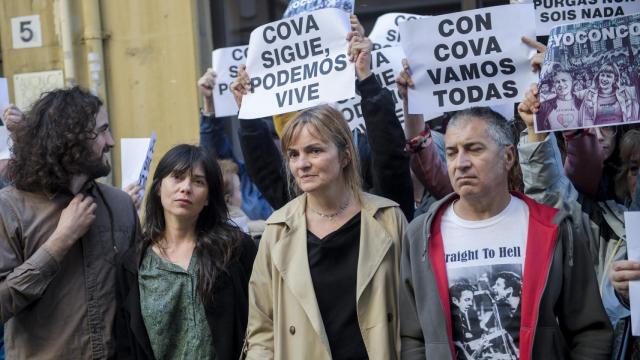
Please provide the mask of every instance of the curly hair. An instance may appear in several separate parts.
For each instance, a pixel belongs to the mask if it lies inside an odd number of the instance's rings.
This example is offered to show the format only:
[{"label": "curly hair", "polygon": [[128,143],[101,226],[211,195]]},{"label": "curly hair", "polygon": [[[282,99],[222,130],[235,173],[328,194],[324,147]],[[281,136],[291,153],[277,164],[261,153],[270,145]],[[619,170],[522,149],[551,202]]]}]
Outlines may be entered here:
[{"label": "curly hair", "polygon": [[67,89],[60,89],[45,93],[35,102],[30,110],[25,113],[23,120],[16,125],[12,132],[11,137],[13,142],[11,158],[8,165],[8,177],[15,187],[21,190],[34,192],[41,191],[54,192],[68,187],[72,176],[82,173],[91,159],[92,152],[90,141],[96,137],[95,129],[96,117],[103,103],[98,97],[78,87]]}]

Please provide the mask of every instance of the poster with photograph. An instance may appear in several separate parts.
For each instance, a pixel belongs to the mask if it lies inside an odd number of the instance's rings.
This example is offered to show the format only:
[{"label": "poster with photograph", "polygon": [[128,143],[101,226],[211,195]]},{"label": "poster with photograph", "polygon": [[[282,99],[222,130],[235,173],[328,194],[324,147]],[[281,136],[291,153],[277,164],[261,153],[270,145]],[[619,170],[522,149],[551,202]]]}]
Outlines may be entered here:
[{"label": "poster with photograph", "polygon": [[[402,70],[402,61],[404,54],[401,47],[392,47],[372,51],[372,74],[381,86],[387,88],[391,92],[395,106],[395,112],[401,124],[404,124],[404,118],[403,101],[400,95],[395,82],[396,78]],[[348,123],[351,130],[358,129],[363,132],[365,131],[364,119],[361,106],[361,97],[357,94],[356,97],[336,102],[337,106]]]},{"label": "poster with photograph", "polygon": [[400,23],[401,44],[411,67],[415,87],[409,89],[409,114],[430,114],[461,110],[473,106],[489,106],[516,102],[523,98],[525,92],[536,77],[531,69],[530,60],[537,51],[518,40],[522,37],[535,38],[535,21],[532,5],[517,4],[491,7],[439,16],[432,16]]},{"label": "poster with photograph", "polygon": [[289,4],[283,16],[283,19],[289,18],[303,13],[326,8],[335,8],[340,9],[348,13],[354,14],[355,0],[290,0]]},{"label": "poster with photograph", "polygon": [[524,3],[533,4],[536,12],[536,34],[539,36],[547,36],[553,27],[566,24],[599,20],[621,16],[631,15],[640,12],[640,0],[570,0],[566,1],[550,0],[520,0],[520,3]]},{"label": "poster with photograph", "polygon": [[379,16],[377,19],[372,30],[368,36],[373,43],[373,49],[375,50],[387,47],[400,46],[400,34],[399,25],[401,22],[414,20],[416,19],[423,18],[424,16],[406,13],[389,13]]},{"label": "poster with photograph", "polygon": [[232,92],[231,91],[231,84],[238,75],[238,68],[240,64],[245,64],[248,50],[248,46],[238,46],[215,49],[212,53],[212,68],[216,74],[216,85],[213,91],[213,97],[215,108],[215,117],[235,116],[238,112],[238,107]]},{"label": "poster with photograph", "polygon": [[558,26],[551,31],[540,76],[538,88],[541,104],[535,120],[536,132],[543,132],[625,124],[639,121],[640,53],[640,14],[611,19]]},{"label": "poster with photograph", "polygon": [[350,29],[349,15],[343,11],[331,8],[319,10],[260,26],[251,33],[247,61],[247,72],[250,76],[251,90],[243,99],[238,118],[249,119],[280,114],[350,98],[355,96],[354,65],[347,57],[348,43],[346,37]]}]

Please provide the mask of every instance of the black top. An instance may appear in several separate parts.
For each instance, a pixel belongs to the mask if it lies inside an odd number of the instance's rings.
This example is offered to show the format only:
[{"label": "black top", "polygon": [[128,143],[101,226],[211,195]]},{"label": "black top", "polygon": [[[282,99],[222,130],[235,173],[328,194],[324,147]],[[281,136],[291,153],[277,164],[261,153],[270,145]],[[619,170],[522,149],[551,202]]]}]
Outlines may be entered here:
[{"label": "black top", "polygon": [[358,213],[340,228],[321,239],[309,231],[307,232],[308,238],[307,248],[310,271],[316,297],[327,335],[333,359],[339,360],[368,359],[366,348],[364,344],[357,317],[356,302],[357,271],[359,252],[361,215]]}]

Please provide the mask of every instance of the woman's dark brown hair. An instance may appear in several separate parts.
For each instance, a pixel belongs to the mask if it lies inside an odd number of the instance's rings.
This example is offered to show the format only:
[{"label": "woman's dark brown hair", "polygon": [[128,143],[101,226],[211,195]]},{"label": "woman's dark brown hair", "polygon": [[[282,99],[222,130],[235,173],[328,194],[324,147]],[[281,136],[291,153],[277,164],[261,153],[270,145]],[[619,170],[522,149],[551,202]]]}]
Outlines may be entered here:
[{"label": "woman's dark brown hair", "polygon": [[208,205],[204,207],[198,216],[196,223],[196,231],[197,237],[195,251],[197,257],[198,273],[197,290],[202,303],[206,305],[212,304],[213,300],[215,282],[219,274],[225,271],[228,263],[236,256],[236,246],[240,243],[242,234],[238,228],[229,224],[229,217],[224,197],[221,171],[216,161],[200,146],[182,144],[176,146],[167,152],[160,161],[155,171],[145,206],[145,219],[143,227],[143,240],[140,245],[140,250],[146,249],[148,246],[158,244],[163,237],[166,225],[164,215],[164,211],[160,196],[160,188],[163,179],[168,176],[176,176],[180,177],[187,173],[191,173],[196,166],[201,165],[203,169],[208,187]]},{"label": "woman's dark brown hair", "polygon": [[12,127],[12,156],[8,165],[8,177],[15,187],[21,190],[34,192],[39,191],[55,192],[68,187],[72,176],[82,173],[91,159],[92,151],[89,140],[95,139],[94,129],[97,115],[103,102],[97,97],[77,87],[69,89],[60,89],[43,94],[33,105],[21,121]]}]

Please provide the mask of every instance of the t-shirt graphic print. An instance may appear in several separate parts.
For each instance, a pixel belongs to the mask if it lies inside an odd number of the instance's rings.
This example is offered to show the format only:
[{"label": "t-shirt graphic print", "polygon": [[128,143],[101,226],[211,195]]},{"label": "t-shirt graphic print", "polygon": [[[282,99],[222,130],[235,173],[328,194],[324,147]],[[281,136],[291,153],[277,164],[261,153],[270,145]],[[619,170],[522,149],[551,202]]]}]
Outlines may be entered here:
[{"label": "t-shirt graphic print", "polygon": [[497,215],[488,219],[477,221],[464,220],[456,215],[452,205],[445,212],[441,225],[447,272],[452,323],[452,335],[458,359],[508,360],[519,360],[520,304],[528,225],[528,208],[522,200],[512,197],[507,207]]}]

